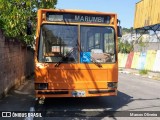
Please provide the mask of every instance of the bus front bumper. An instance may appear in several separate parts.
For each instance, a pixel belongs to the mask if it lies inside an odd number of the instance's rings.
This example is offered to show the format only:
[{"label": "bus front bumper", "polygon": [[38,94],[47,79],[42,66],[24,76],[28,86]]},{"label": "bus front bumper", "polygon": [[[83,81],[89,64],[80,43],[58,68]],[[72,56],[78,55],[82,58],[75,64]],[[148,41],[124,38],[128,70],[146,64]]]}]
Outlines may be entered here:
[{"label": "bus front bumper", "polygon": [[116,96],[117,94],[117,89],[93,89],[87,90],[88,89],[84,90],[38,90],[34,91],[36,92],[36,98],[45,98],[60,97],[91,97],[106,96]]}]

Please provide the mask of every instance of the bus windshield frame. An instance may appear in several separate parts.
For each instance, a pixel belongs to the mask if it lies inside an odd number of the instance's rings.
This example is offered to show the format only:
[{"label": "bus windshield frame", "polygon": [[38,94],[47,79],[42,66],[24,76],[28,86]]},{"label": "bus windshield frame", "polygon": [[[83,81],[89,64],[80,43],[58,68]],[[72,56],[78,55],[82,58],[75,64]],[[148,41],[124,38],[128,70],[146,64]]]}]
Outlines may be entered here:
[{"label": "bus windshield frame", "polygon": [[38,57],[38,61],[44,63],[56,63],[60,61],[63,63],[88,63],[93,64],[91,63],[97,62],[101,64],[115,63],[116,61],[116,35],[114,27],[103,25],[105,26],[95,25],[90,25],[84,24],[86,25],[81,25],[55,24],[51,23],[53,24],[42,24],[41,27],[39,40]]}]

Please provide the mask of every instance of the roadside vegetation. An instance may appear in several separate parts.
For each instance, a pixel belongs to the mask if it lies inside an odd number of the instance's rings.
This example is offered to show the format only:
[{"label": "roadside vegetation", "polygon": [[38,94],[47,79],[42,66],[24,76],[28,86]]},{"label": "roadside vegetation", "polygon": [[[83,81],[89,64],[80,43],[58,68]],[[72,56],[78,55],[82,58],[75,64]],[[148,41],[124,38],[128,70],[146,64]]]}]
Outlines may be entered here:
[{"label": "roadside vegetation", "polygon": [[[120,53],[131,53],[129,52],[133,51],[133,47],[134,49],[133,44],[134,43],[130,43],[127,41],[124,42],[122,41],[121,40],[119,37],[118,44],[118,48]],[[133,29],[132,26],[130,29],[126,28],[124,28],[122,29],[122,33],[123,35],[128,33],[132,33]]]},{"label": "roadside vegetation", "polygon": [[148,74],[148,70],[143,70],[145,69],[141,70],[140,69],[139,74],[144,75]]},{"label": "roadside vegetation", "polygon": [[128,43],[128,41],[124,42],[123,42],[119,40],[119,44],[118,45],[120,54],[121,53],[131,53],[129,52],[133,51],[133,44]]},{"label": "roadside vegetation", "polygon": [[[3,30],[4,33],[6,37],[11,38],[17,39],[22,41],[26,43],[27,44],[32,45],[34,41],[34,37],[36,28],[36,17],[37,13],[36,13],[39,8],[55,8],[56,3],[57,5],[57,0],[0,0],[0,29]],[[33,27],[32,31],[32,35],[27,35],[27,24],[29,24]]]},{"label": "roadside vegetation", "polygon": [[[144,31],[146,32],[142,31],[139,31],[141,30],[137,31],[137,35],[138,34],[142,37],[137,37],[137,40],[131,41],[130,43],[127,41],[125,41],[119,38],[118,42],[119,42],[118,46],[120,54],[121,53],[129,53],[133,51],[134,51],[134,44],[138,44],[139,48],[139,49],[140,52],[144,51],[145,47],[149,46],[148,45],[148,43],[145,37],[141,36],[141,35],[145,33],[145,34],[149,34],[149,31]],[[131,34],[131,37],[133,33],[134,35],[136,32],[133,28],[133,27],[129,28],[124,28],[122,29],[122,33],[123,35],[127,34]]]}]

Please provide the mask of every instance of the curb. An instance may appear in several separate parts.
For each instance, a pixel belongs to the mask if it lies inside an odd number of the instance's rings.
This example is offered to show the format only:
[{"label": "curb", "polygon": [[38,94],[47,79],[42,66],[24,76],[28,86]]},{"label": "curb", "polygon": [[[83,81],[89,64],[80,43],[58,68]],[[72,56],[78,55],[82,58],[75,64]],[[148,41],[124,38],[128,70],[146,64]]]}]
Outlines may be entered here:
[{"label": "curb", "polygon": [[151,75],[142,75],[138,73],[132,72],[125,70],[119,70],[119,73],[128,74],[132,74],[138,76],[145,77],[143,78],[148,78],[156,80],[160,80],[160,77]]}]

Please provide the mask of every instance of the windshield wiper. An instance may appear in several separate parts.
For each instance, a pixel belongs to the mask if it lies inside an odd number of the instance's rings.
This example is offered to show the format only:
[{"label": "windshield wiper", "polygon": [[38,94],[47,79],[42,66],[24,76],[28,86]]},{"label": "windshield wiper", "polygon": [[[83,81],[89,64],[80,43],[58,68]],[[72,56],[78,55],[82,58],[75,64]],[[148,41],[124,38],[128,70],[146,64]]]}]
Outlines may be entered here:
[{"label": "windshield wiper", "polygon": [[[64,60],[65,59],[72,54],[72,53],[75,49],[75,47],[71,49],[66,55],[62,57],[63,58],[59,60],[55,65],[55,67],[59,67],[59,66]],[[96,66],[101,67],[103,66],[98,62],[96,60],[94,57],[86,55],[87,57],[92,59],[92,61]],[[82,50],[79,51],[84,52]]]},{"label": "windshield wiper", "polygon": [[[96,66],[101,67],[103,66],[98,62],[97,62],[95,58],[91,56],[89,56],[86,54],[87,57],[92,59],[92,61]],[[82,50],[82,52],[83,52],[83,51]]]},{"label": "windshield wiper", "polygon": [[64,60],[65,59],[69,56],[71,55],[75,48],[73,47],[66,55],[62,57],[63,58],[59,60],[55,65],[55,67],[59,67],[59,66]]},{"label": "windshield wiper", "polygon": [[[97,66],[99,67],[103,67],[102,66],[99,62],[97,62],[95,58],[91,56],[88,56],[86,53],[86,55],[88,58],[89,60],[91,58],[93,63]],[[81,50],[80,48],[80,52],[84,52]]]},{"label": "windshield wiper", "polygon": [[91,57],[92,60],[94,64],[98,66],[98,67],[102,67],[102,65],[98,62],[97,62],[95,58]]}]

